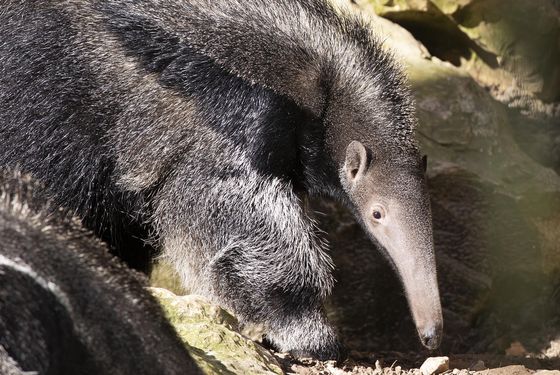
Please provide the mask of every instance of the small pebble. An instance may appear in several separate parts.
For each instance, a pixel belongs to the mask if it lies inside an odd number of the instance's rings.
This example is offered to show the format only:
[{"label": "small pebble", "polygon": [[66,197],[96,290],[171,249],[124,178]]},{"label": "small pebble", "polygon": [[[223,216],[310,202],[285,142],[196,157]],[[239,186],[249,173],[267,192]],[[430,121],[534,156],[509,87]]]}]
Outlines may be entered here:
[{"label": "small pebble", "polygon": [[394,370],[396,375],[401,375],[402,370],[401,366],[396,366]]},{"label": "small pebble", "polygon": [[376,375],[383,375],[383,369],[380,364],[379,360],[376,360],[375,363],[375,369],[371,369],[371,374]]},{"label": "small pebble", "polygon": [[434,375],[439,374],[448,370],[449,368],[449,357],[428,357],[424,362],[420,368],[421,373],[424,375]]},{"label": "small pebble", "polygon": [[506,355],[511,356],[523,356],[527,354],[527,350],[524,347],[519,341],[516,341],[511,343],[510,347],[506,350]]}]

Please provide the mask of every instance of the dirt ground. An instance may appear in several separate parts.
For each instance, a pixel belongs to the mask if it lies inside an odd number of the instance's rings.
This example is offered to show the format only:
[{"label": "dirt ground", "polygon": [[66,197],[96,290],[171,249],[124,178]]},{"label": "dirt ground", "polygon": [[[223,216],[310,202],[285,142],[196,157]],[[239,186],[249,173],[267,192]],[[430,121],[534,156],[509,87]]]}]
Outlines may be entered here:
[{"label": "dirt ground", "polygon": [[[276,354],[286,374],[307,375],[348,375],[352,374],[361,375],[421,375],[420,367],[426,358],[416,353],[405,353],[391,352],[379,354],[351,352],[348,359],[338,364],[333,361],[322,362],[309,359],[297,360],[285,354]],[[449,368],[441,374],[478,375],[527,375],[531,374],[544,375],[560,375],[560,358],[548,359],[481,354],[458,354],[449,356]]]}]

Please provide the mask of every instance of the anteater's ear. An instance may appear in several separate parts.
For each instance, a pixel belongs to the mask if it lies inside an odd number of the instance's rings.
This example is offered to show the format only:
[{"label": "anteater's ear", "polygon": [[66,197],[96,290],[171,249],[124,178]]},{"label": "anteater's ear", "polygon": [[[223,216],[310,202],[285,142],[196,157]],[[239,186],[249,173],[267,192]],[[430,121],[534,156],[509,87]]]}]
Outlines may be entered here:
[{"label": "anteater's ear", "polygon": [[344,172],[348,182],[352,184],[362,177],[365,172],[366,167],[367,163],[367,153],[365,148],[360,142],[356,141],[352,141],[347,147],[346,152],[346,157],[344,167]]},{"label": "anteater's ear", "polygon": [[423,155],[422,158],[422,168],[424,172],[425,173],[427,169],[427,155]]}]

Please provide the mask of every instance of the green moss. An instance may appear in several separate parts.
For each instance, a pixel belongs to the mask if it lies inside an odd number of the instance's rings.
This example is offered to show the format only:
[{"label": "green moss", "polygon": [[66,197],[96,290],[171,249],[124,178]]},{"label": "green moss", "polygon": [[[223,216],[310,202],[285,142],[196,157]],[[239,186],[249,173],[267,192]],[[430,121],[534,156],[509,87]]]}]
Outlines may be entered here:
[{"label": "green moss", "polygon": [[282,370],[271,353],[256,343],[242,336],[238,331],[238,322],[230,313],[198,296],[178,296],[167,290],[159,288],[150,288],[151,292],[160,302],[168,318],[192,354],[198,365],[208,374],[283,374]]}]

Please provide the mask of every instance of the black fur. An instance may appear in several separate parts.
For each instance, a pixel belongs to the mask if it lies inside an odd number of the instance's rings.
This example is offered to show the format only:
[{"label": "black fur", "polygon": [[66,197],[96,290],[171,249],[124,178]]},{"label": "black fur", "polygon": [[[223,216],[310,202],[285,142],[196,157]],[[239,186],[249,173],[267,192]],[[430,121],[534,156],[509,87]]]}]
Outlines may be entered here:
[{"label": "black fur", "polygon": [[0,333],[0,374],[17,374],[24,371],[34,371],[39,374],[196,374],[201,373],[163,314],[157,302],[144,288],[144,281],[110,256],[101,241],[82,228],[77,219],[62,218],[59,211],[46,215],[47,203],[36,195],[37,187],[28,177],[13,172],[0,170]]},{"label": "black fur", "polygon": [[270,339],[279,349],[325,357],[336,357],[339,346],[332,328],[327,323],[320,306],[332,287],[331,263],[313,222],[299,204],[296,192],[331,195],[356,208],[339,180],[347,144],[357,139],[367,147],[370,160],[379,161],[388,172],[399,168],[423,177],[420,158],[413,136],[414,120],[412,104],[401,74],[362,21],[341,13],[320,0],[190,0],[140,1],[108,0],[32,1],[4,0],[0,12],[0,129],[3,146],[0,150],[0,164],[16,165],[40,177],[53,201],[72,208],[88,226],[110,243],[116,253],[135,267],[146,268],[148,248],[137,239],[148,240],[174,263],[185,284],[234,310],[243,321],[264,322]]}]

